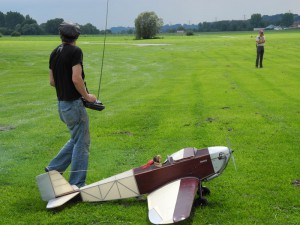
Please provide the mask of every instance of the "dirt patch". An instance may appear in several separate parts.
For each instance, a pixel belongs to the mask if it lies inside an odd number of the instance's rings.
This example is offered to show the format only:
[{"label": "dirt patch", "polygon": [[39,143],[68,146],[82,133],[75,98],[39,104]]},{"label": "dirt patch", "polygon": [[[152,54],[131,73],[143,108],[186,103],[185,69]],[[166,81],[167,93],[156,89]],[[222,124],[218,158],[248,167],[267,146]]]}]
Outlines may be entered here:
[{"label": "dirt patch", "polygon": [[220,108],[226,110],[231,108],[227,106],[223,106],[225,107]]},{"label": "dirt patch", "polygon": [[0,132],[3,131],[7,131],[15,129],[17,127],[10,125],[1,125],[0,123]]},{"label": "dirt patch", "polygon": [[300,180],[296,180],[292,181],[292,184],[295,186],[300,187]]},{"label": "dirt patch", "polygon": [[115,131],[117,132],[113,132],[112,134],[123,135],[133,136],[133,134],[129,131]]},{"label": "dirt patch", "polygon": [[171,44],[148,44],[144,43],[146,44],[133,44],[133,45],[141,47],[154,46],[167,46]]},{"label": "dirt patch", "polygon": [[215,118],[208,117],[206,120],[206,121],[211,123],[216,120],[215,119]]}]

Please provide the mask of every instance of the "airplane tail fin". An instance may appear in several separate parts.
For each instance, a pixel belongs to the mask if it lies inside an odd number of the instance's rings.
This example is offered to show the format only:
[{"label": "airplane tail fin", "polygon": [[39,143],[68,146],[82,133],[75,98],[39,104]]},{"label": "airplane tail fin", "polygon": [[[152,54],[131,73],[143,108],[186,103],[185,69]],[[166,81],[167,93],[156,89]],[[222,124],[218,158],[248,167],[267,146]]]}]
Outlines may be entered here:
[{"label": "airplane tail fin", "polygon": [[48,208],[53,208],[61,206],[63,204],[73,198],[80,193],[79,188],[75,186],[71,186],[59,172],[55,171],[50,171],[48,172],[40,175],[36,177],[36,179],[41,196],[44,201],[48,201],[47,209]]}]

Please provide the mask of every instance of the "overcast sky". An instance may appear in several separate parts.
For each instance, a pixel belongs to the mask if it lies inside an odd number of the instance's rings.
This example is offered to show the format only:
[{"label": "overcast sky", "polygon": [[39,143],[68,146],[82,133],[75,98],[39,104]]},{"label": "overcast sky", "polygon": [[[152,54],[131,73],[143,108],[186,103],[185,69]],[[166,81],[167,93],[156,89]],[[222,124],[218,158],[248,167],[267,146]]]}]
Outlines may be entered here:
[{"label": "overcast sky", "polygon": [[[148,11],[154,11],[159,17],[163,19],[164,24],[174,24],[178,23],[185,24],[197,24],[200,22],[210,22],[224,20],[234,20],[249,19],[253,13],[259,13],[262,15],[272,15],[289,12],[297,14],[300,14],[300,0],[109,0],[109,5],[108,28],[116,26],[134,26],[134,20],[141,12]],[[44,23],[51,19],[62,18],[67,21],[78,22],[81,26],[87,23],[91,23],[100,29],[105,29],[105,17],[107,0],[15,0],[0,0],[0,12],[7,13],[8,11],[19,12],[24,15],[28,15],[37,20],[38,24]]]}]

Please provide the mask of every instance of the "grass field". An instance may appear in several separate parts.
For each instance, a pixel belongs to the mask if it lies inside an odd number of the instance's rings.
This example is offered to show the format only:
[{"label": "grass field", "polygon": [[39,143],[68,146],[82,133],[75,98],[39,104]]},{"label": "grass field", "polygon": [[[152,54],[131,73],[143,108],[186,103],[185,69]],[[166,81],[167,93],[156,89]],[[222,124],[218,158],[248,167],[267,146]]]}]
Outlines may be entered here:
[{"label": "grass field", "polygon": [[[222,176],[206,184],[211,190],[208,207],[193,209],[191,218],[179,224],[212,224],[216,225],[235,224],[300,224],[300,188],[292,185],[292,181],[300,178],[299,138],[300,134],[300,52],[300,31],[266,32],[266,41],[264,69],[255,69],[255,32],[198,34],[194,36],[165,36],[160,39],[136,41],[130,36],[108,36],[100,97],[107,108],[101,112],[89,110],[91,133],[91,143],[88,179],[88,184],[144,164],[156,154],[161,154],[163,158],[184,147],[205,148],[209,146],[227,145],[226,136],[230,139],[237,165],[237,172],[231,162]],[[62,209],[51,211],[45,209],[46,204],[40,198],[35,179],[70,136],[63,123],[59,120],[54,89],[50,87],[48,79],[48,57],[53,48],[59,44],[59,37],[1,37],[0,42],[0,182],[1,191],[0,204],[1,224],[150,224],[147,217],[147,202],[133,199],[102,203],[69,203]],[[83,49],[86,80],[90,91],[97,94],[104,36],[86,36],[79,39],[77,44]],[[167,44],[146,46],[141,44]]]}]

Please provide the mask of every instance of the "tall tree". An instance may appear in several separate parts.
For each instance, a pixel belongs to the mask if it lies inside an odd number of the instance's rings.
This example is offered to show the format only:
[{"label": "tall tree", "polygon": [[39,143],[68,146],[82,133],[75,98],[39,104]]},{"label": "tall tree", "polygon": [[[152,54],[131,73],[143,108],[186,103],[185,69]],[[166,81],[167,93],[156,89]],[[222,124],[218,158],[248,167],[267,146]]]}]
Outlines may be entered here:
[{"label": "tall tree", "polygon": [[45,31],[47,34],[51,34],[56,35],[59,33],[58,29],[60,24],[64,21],[62,18],[55,18],[57,19],[48,20],[45,25]]},{"label": "tall tree", "polygon": [[286,26],[287,27],[291,26],[294,22],[294,15],[291,13],[285,13],[284,15],[283,13],[282,20],[282,25]]},{"label": "tall tree", "polygon": [[85,24],[87,25],[80,26],[81,32],[83,34],[99,34],[100,32],[97,28],[90,23]]},{"label": "tall tree", "polygon": [[139,15],[135,20],[136,39],[147,39],[154,38],[159,31],[161,26],[163,25],[163,20],[159,18],[158,17],[155,12],[144,12],[140,14]]},{"label": "tall tree", "polygon": [[38,24],[34,23],[30,24],[27,24],[23,25],[21,29],[20,30],[23,35],[39,35],[43,33],[42,30]]},{"label": "tall tree", "polygon": [[11,12],[7,12],[5,19],[6,19],[6,27],[10,29],[15,29],[16,25],[21,24],[24,22],[25,18],[23,15],[17,12],[13,12],[9,11]]},{"label": "tall tree", "polygon": [[6,25],[5,20],[5,14],[0,11],[0,27],[5,27],[5,23]]},{"label": "tall tree", "polygon": [[262,25],[262,18],[261,14],[252,14],[251,16],[250,23],[253,28],[257,27],[256,28],[263,26]]},{"label": "tall tree", "polygon": [[25,19],[22,24],[22,25],[27,24],[37,24],[37,21],[32,18],[28,15],[27,16],[26,14]]}]

